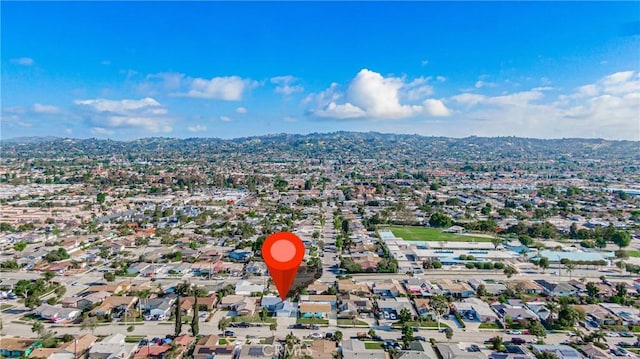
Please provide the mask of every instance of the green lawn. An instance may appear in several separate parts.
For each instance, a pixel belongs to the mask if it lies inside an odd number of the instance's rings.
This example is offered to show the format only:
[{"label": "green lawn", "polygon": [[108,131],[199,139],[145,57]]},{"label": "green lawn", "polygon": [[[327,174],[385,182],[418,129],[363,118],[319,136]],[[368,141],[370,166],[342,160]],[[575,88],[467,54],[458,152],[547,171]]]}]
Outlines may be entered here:
[{"label": "green lawn", "polygon": [[[338,325],[347,326],[352,326],[354,325],[353,320],[349,319],[337,319],[337,323]],[[356,326],[370,326],[365,322],[360,320],[356,320]]]},{"label": "green lawn", "polygon": [[640,257],[640,250],[626,250],[626,251],[630,257]]},{"label": "green lawn", "polygon": [[491,238],[479,237],[468,235],[463,235],[447,233],[443,233],[440,229],[423,227],[408,227],[393,226],[383,229],[389,229],[396,236],[408,241],[436,241],[469,242],[491,242]]},{"label": "green lawn", "polygon": [[145,336],[126,336],[125,338],[125,342],[128,343],[137,343],[141,341],[141,340],[145,338]]},{"label": "green lawn", "polygon": [[484,322],[479,325],[479,329],[502,329],[502,325],[498,322],[487,322],[489,323]]},{"label": "green lawn", "polygon": [[297,318],[296,324],[307,324],[314,325],[312,324],[319,325],[328,325],[328,323],[329,321],[325,319],[309,318]]},{"label": "green lawn", "polygon": [[384,348],[384,346],[382,342],[366,342],[364,343],[365,349],[374,350],[383,350]]},{"label": "green lawn", "polygon": [[13,308],[13,305],[9,304],[4,304],[0,305],[0,311],[3,311],[8,309]]}]

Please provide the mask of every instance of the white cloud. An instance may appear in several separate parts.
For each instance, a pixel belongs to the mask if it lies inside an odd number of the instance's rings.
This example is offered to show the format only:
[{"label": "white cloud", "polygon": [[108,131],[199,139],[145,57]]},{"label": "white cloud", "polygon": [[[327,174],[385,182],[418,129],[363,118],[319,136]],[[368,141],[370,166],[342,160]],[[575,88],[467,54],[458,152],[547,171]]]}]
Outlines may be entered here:
[{"label": "white cloud", "polygon": [[[74,101],[75,104],[88,110],[88,116],[95,128],[102,128],[111,131],[116,128],[137,128],[154,133],[165,133],[172,132],[172,119],[165,116],[168,112],[162,105],[153,98],[148,97],[138,100],[127,99],[123,100],[94,99],[88,100],[78,100]],[[109,134],[103,131],[103,134]]]},{"label": "white cloud", "polygon": [[14,64],[24,66],[31,66],[35,63],[33,59],[28,57],[23,57],[19,58],[15,58],[10,60],[11,63]]},{"label": "white cloud", "polygon": [[33,112],[40,114],[56,114],[61,112],[61,111],[58,107],[51,105],[44,105],[37,103],[33,105]]},{"label": "white cloud", "polygon": [[230,117],[226,116],[221,116],[219,117],[220,121],[227,122],[231,122],[233,121]]},{"label": "white cloud", "polygon": [[423,102],[424,112],[429,115],[441,117],[443,116],[447,116],[451,115],[451,110],[448,109],[441,100],[433,99],[428,99]]},{"label": "white cloud", "polygon": [[207,131],[207,127],[204,125],[193,125],[187,127],[187,130],[191,132],[203,132]]},{"label": "white cloud", "polygon": [[69,135],[73,133],[73,129],[71,128],[66,128],[65,131],[66,134],[70,134]]},{"label": "white cloud", "polygon": [[237,76],[229,76],[227,77],[215,77],[209,80],[200,78],[196,78],[192,80],[188,91],[186,95],[188,97],[234,101],[238,101],[242,99],[243,93],[259,85],[256,81],[241,78]]},{"label": "white cloud", "polygon": [[476,135],[485,136],[504,136],[511,135],[527,137],[557,138],[564,137],[596,137],[614,139],[640,140],[640,88],[638,73],[633,71],[624,71],[607,76],[593,83],[581,86],[569,93],[558,94],[549,87],[541,87],[514,93],[507,93],[500,96],[488,96],[470,93],[461,93],[449,99],[463,107],[457,109],[458,119],[456,128],[450,128],[451,134],[458,136]]},{"label": "white cloud", "polygon": [[496,83],[484,81],[485,80],[479,80],[475,83],[474,87],[479,89],[485,87],[483,88],[490,87],[496,87],[497,85]]},{"label": "white cloud", "polygon": [[239,107],[237,108],[236,108],[235,112],[239,114],[245,114],[249,111],[244,107]]},{"label": "white cloud", "polygon": [[297,119],[295,117],[285,116],[283,119],[284,122],[288,123],[292,123],[297,122]]},{"label": "white cloud", "polygon": [[[341,97],[338,92],[336,84],[332,84],[330,88],[315,96],[308,96],[309,102],[315,100],[319,102],[324,101],[311,112],[318,117],[340,119],[348,119],[361,118],[383,120],[407,118],[420,115],[441,116],[450,115],[449,111],[441,100],[428,101],[425,97],[431,94],[433,90],[427,83],[427,78],[418,78],[406,83],[403,78],[393,77],[384,77],[380,74],[363,68],[350,83],[347,89],[344,103],[336,102]],[[423,104],[401,104],[401,97],[410,101],[423,100]]]},{"label": "white cloud", "polygon": [[425,60],[422,61],[421,64],[423,67],[427,65],[428,65],[429,61],[425,59]]},{"label": "white cloud", "polygon": [[283,95],[287,96],[297,92],[305,91],[303,87],[299,85],[295,85],[293,84],[299,80],[290,74],[285,76],[279,76],[271,78],[270,81],[273,84],[277,85],[275,91],[277,93],[283,94]]},{"label": "white cloud", "polygon": [[440,82],[445,82],[446,80],[447,79],[443,76],[438,76],[437,75],[436,80]]},{"label": "white cloud", "polygon": [[111,61],[107,60],[104,60],[100,62],[100,64],[106,66],[111,65]]},{"label": "white cloud", "polygon": [[332,83],[327,89],[319,93],[315,94],[310,94],[305,97],[302,101],[303,104],[311,104],[315,107],[321,107],[326,105],[331,102],[335,102],[342,98],[342,94],[339,87],[338,83]]}]

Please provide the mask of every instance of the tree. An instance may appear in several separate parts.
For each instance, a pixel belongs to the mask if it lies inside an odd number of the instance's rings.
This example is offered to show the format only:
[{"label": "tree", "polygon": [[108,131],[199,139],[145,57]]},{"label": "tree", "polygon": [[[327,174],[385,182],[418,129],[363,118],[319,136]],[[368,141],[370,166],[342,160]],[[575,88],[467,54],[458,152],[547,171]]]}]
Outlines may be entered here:
[{"label": "tree", "polygon": [[629,233],[625,231],[615,231],[612,236],[611,238],[612,242],[619,246],[619,249],[621,249],[628,246],[629,245],[631,241],[631,237]]},{"label": "tree", "polygon": [[449,305],[447,300],[445,296],[443,295],[438,295],[431,298],[430,304],[434,312],[436,313],[437,317],[438,330],[440,330],[440,318],[441,316],[449,311]]},{"label": "tree", "polygon": [[191,324],[191,329],[193,337],[197,337],[199,333],[199,318],[198,309],[199,311],[197,293],[194,293],[194,295],[193,314]]},{"label": "tree", "polygon": [[546,257],[541,257],[538,262],[538,266],[542,269],[544,273],[549,267],[549,259]]},{"label": "tree", "polygon": [[518,272],[516,268],[510,265],[509,265],[504,268],[504,274],[508,277],[506,278],[510,278],[514,275],[519,273]]},{"label": "tree", "polygon": [[276,331],[278,326],[276,322],[272,322],[271,324],[270,322],[269,328],[272,333],[272,334]]},{"label": "tree", "polygon": [[32,309],[37,307],[41,304],[40,300],[36,294],[29,294],[25,299],[25,306]]},{"label": "tree", "polygon": [[340,330],[336,330],[333,336],[333,339],[338,343],[340,343],[341,342],[343,338],[343,334]]},{"label": "tree", "polygon": [[103,204],[105,202],[106,198],[106,193],[101,192],[97,194],[96,199],[99,204]]},{"label": "tree", "polygon": [[487,294],[486,287],[484,284],[480,284],[476,289],[476,293],[479,297],[486,296]]},{"label": "tree", "polygon": [[229,319],[227,318],[222,318],[218,323],[218,329],[222,332],[224,332],[227,328],[229,323]]},{"label": "tree", "polygon": [[501,351],[503,346],[504,341],[502,337],[500,336],[494,336],[491,340],[492,347],[494,351]]},{"label": "tree", "polygon": [[405,347],[406,348],[408,347],[409,343],[413,341],[414,339],[413,333],[413,329],[408,323],[404,323],[402,327],[402,340]]},{"label": "tree", "polygon": [[450,341],[451,340],[453,336],[453,332],[452,328],[448,327],[446,328],[445,329],[445,335],[447,339],[448,340]]},{"label": "tree", "polygon": [[538,337],[538,339],[546,337],[547,334],[545,329],[543,325],[537,320],[532,320],[530,323],[529,329],[529,333],[534,336]]},{"label": "tree", "polygon": [[492,239],[491,237],[491,242],[494,246],[494,249],[497,249],[500,244],[502,243],[502,239],[498,237],[493,237]]},{"label": "tree", "polygon": [[181,316],[182,314],[180,302],[181,302],[181,297],[179,294],[178,296],[175,303],[175,310],[174,314],[175,320],[174,330],[174,334],[176,337],[181,335],[182,331],[182,318]]},{"label": "tree", "polygon": [[44,325],[39,321],[35,321],[31,328],[33,333],[41,334],[41,333],[44,329]]},{"label": "tree", "polygon": [[442,212],[436,212],[430,217],[429,221],[429,225],[433,227],[442,228],[446,228],[451,226],[452,222],[451,218],[444,213]]},{"label": "tree", "polygon": [[565,266],[566,271],[568,272],[570,276],[570,281],[572,278],[572,273],[575,268],[575,264],[572,262],[570,261],[566,263]]},{"label": "tree", "polygon": [[411,312],[406,308],[402,308],[398,316],[399,322],[402,326],[403,325],[411,320]]},{"label": "tree", "polygon": [[55,273],[54,273],[50,271],[46,271],[42,273],[43,277],[46,282],[50,282],[55,276]]},{"label": "tree", "polygon": [[115,281],[116,277],[115,273],[111,272],[105,272],[103,276],[104,278],[107,282],[111,282]]},{"label": "tree", "polygon": [[83,320],[80,327],[80,330],[84,330],[89,329],[92,333],[93,334],[95,329],[98,325],[97,317],[93,316],[88,316],[83,319]]},{"label": "tree", "polygon": [[554,315],[558,313],[560,309],[559,305],[555,302],[550,300],[545,303],[545,308],[548,310],[549,314],[546,320],[547,324],[552,327],[554,319]]},{"label": "tree", "polygon": [[589,297],[594,298],[599,294],[599,288],[596,283],[592,282],[588,282],[586,285],[586,287],[587,293]]},{"label": "tree", "polygon": [[27,246],[27,242],[25,241],[19,241],[15,243],[13,247],[14,247],[14,250],[19,252],[23,251],[26,247]]}]

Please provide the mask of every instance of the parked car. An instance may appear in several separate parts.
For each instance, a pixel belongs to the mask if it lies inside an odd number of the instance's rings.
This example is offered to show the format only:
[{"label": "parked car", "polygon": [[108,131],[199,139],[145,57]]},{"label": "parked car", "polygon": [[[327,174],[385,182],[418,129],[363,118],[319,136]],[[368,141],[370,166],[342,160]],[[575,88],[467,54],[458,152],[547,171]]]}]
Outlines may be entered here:
[{"label": "parked car", "polygon": [[631,338],[635,336],[631,333],[632,332],[627,331],[623,331],[619,332],[619,334],[621,337]]},{"label": "parked car", "polygon": [[414,336],[414,339],[417,340],[425,342],[426,340],[427,339],[423,336]]},{"label": "parked car", "polygon": [[225,330],[224,332],[224,336],[235,336],[235,332],[230,330]]},{"label": "parked car", "polygon": [[608,337],[620,337],[620,335],[618,333],[614,332],[607,332],[604,334]]},{"label": "parked car", "polygon": [[526,340],[522,338],[516,337],[515,337],[511,339],[511,343],[516,345],[525,344],[526,342]]},{"label": "parked car", "polygon": [[506,331],[506,334],[513,335],[520,335],[523,333],[519,330],[511,329]]},{"label": "parked car", "polygon": [[470,352],[480,352],[480,349],[478,345],[476,344],[472,344],[466,349]]},{"label": "parked car", "polygon": [[321,339],[323,337],[322,334],[318,333],[319,332],[314,332],[309,335],[309,338],[316,339]]}]

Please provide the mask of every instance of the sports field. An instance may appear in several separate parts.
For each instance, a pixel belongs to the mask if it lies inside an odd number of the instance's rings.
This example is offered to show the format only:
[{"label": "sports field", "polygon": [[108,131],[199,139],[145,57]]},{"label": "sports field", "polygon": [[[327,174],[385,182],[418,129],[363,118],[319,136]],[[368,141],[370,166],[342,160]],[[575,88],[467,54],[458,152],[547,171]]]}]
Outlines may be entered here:
[{"label": "sports field", "polygon": [[468,235],[464,235],[448,233],[443,233],[440,229],[421,227],[408,227],[392,226],[383,229],[389,229],[397,237],[403,238],[408,241],[441,241],[464,242],[491,242],[491,238]]}]

